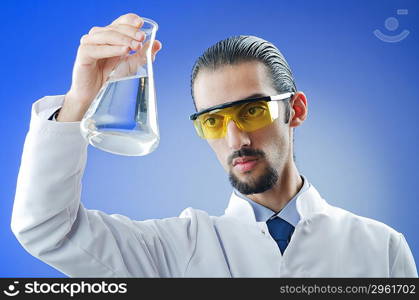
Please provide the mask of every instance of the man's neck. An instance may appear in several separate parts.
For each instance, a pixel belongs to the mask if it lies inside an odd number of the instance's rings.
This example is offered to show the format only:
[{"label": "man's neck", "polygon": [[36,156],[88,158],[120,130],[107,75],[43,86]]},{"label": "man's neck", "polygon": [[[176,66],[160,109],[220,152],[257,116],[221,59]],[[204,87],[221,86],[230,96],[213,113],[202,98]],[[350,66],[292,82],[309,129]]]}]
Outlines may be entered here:
[{"label": "man's neck", "polygon": [[279,212],[298,192],[303,186],[303,181],[294,163],[291,161],[290,165],[286,166],[283,171],[276,184],[272,188],[265,192],[257,194],[245,195],[252,200],[270,209],[275,212]]}]

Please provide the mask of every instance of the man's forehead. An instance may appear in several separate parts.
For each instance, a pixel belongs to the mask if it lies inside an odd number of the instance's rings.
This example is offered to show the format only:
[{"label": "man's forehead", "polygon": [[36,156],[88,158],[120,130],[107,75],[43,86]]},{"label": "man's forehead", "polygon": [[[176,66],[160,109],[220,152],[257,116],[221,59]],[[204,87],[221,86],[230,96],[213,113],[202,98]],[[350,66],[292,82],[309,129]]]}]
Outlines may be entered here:
[{"label": "man's forehead", "polygon": [[254,98],[269,95],[275,92],[272,86],[270,78],[267,74],[265,67],[262,63],[256,62],[248,62],[235,65],[229,65],[218,68],[215,70],[201,70],[197,77],[194,86],[195,102],[198,111],[226,103],[250,98]]}]

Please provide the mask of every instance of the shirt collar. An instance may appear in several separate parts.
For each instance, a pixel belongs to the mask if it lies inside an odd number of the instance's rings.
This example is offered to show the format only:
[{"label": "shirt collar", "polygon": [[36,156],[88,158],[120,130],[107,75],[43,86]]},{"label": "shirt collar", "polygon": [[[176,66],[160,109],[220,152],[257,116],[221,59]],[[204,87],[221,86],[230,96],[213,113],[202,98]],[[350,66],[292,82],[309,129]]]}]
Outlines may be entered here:
[{"label": "shirt collar", "polygon": [[[296,226],[300,220],[309,218],[312,214],[324,211],[326,207],[327,203],[320,195],[316,189],[313,187],[303,175],[302,177],[304,181],[303,186],[300,190],[277,215],[282,218],[294,226]],[[248,222],[265,222],[275,214],[273,211],[253,201],[236,190],[234,188],[229,203],[225,211],[225,215],[236,217]]]},{"label": "shirt collar", "polygon": [[279,213],[276,213],[270,209],[252,200],[246,196],[235,189],[233,191],[237,196],[247,201],[252,207],[254,212],[255,218],[257,222],[265,222],[274,217],[277,216],[283,219],[295,227],[300,220],[300,216],[297,210],[296,205],[296,199],[304,192],[309,188],[310,184],[306,178],[302,174],[301,177],[303,181],[303,185],[298,192],[285,206]]}]

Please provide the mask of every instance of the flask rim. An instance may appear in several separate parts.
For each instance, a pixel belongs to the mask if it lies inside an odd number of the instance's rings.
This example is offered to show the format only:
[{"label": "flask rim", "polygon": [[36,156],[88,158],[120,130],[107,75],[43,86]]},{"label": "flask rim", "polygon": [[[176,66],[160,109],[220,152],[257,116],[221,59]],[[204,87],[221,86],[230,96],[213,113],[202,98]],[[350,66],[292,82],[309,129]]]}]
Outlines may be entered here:
[{"label": "flask rim", "polygon": [[144,21],[144,23],[148,23],[153,25],[155,29],[155,31],[157,31],[159,26],[158,26],[157,22],[156,22],[153,20],[145,17],[141,17]]}]

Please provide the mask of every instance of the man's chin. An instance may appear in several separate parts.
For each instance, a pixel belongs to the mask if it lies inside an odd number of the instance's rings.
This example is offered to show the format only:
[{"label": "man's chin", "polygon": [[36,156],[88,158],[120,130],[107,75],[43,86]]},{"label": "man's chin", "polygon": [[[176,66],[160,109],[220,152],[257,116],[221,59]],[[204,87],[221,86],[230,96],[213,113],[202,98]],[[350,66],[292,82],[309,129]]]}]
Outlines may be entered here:
[{"label": "man's chin", "polygon": [[241,193],[245,195],[252,194],[262,193],[268,190],[274,186],[278,179],[278,175],[276,171],[272,168],[268,166],[262,173],[258,170],[254,169],[250,171],[243,172],[239,172],[239,174],[236,174],[235,170],[231,170],[229,174],[229,178],[231,185]]}]

